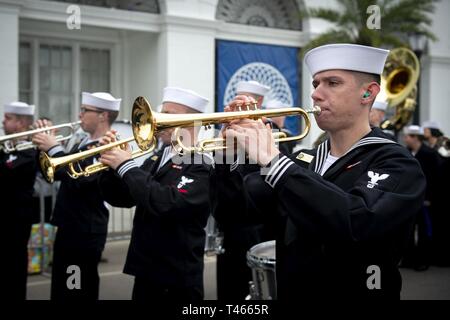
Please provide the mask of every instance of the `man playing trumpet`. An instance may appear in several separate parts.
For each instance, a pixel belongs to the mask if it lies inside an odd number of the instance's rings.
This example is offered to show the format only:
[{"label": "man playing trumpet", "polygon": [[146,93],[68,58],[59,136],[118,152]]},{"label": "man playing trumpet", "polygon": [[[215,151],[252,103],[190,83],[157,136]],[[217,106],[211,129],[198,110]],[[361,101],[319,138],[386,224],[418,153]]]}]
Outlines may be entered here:
[{"label": "man playing trumpet", "polygon": [[[24,300],[26,296],[26,285],[28,269],[28,251],[27,246],[31,230],[32,212],[32,197],[37,168],[36,157],[36,150],[32,149],[8,152],[0,147],[0,201],[2,205],[3,226],[2,231],[3,246],[6,250],[4,263],[8,265],[8,273],[3,284],[3,289],[8,293],[8,297],[15,300]],[[13,102],[4,106],[4,115],[3,126],[6,135],[18,133],[27,131],[33,121],[35,107],[22,102]],[[13,147],[18,145],[22,141],[6,141]]]},{"label": "man playing trumpet", "polygon": [[[55,178],[61,182],[54,209],[52,223],[58,227],[57,233],[54,245],[54,252],[52,272],[51,299],[58,300],[97,300],[99,293],[99,277],[97,269],[106,240],[109,212],[105,206],[98,187],[98,176],[81,177],[75,180],[69,177],[66,168],[62,168],[56,171]],[[114,98],[111,94],[102,92],[92,93],[83,92],[79,117],[81,121],[81,128],[89,134],[86,138],[72,148],[69,153],[76,153],[96,146],[99,139],[109,131],[119,112],[121,99]],[[33,141],[41,151],[47,152],[50,157],[60,157],[66,155],[63,148],[56,140],[55,135],[40,133],[33,136]],[[68,288],[67,281],[74,271],[68,266],[75,266],[79,267],[81,286],[72,288]],[[92,164],[96,160],[93,156],[77,163],[82,167]],[[43,121],[39,121],[37,126],[41,127],[47,124]]]},{"label": "man playing trumpet", "polygon": [[[123,273],[133,275],[135,279],[132,296],[133,300],[151,302],[162,300],[179,301],[198,301],[203,299],[203,260],[205,241],[205,228],[209,214],[209,168],[198,155],[191,155],[181,158],[170,144],[172,130],[161,131],[160,137],[165,145],[158,153],[148,158],[140,168],[133,159],[130,151],[116,148],[103,152],[99,160],[113,169],[101,174],[100,184],[102,193],[106,201],[115,206],[122,207],[136,206],[134,221],[130,245]],[[173,114],[202,113],[206,108],[208,100],[192,91],[174,87],[166,87],[164,91],[162,113]],[[196,128],[184,128],[183,143],[195,145],[194,132]],[[103,140],[103,145],[115,141],[114,132],[109,132]]]},{"label": "man playing trumpet", "polygon": [[[315,105],[321,107],[321,114],[315,117],[319,127],[329,133],[329,138],[313,150],[303,150],[288,157],[281,154],[275,145],[271,132],[262,121],[245,120],[232,122],[224,133],[226,137],[236,139],[240,148],[245,149],[251,161],[256,161],[263,170],[247,176],[238,192],[246,194],[249,205],[257,206],[261,216],[271,216],[277,219],[277,282],[278,298],[283,300],[318,299],[360,299],[369,298],[400,299],[401,277],[397,266],[401,258],[416,215],[420,210],[425,188],[425,180],[419,165],[406,149],[389,139],[377,128],[369,128],[369,112],[380,89],[380,75],[383,70],[388,51],[377,48],[347,44],[332,44],[313,49],[305,55],[305,62],[312,74],[314,90],[312,96]],[[221,170],[213,183],[219,185],[231,177],[229,170]],[[232,108],[239,104],[254,102],[244,96],[239,96],[231,104]],[[245,148],[249,141],[261,148]]]}]

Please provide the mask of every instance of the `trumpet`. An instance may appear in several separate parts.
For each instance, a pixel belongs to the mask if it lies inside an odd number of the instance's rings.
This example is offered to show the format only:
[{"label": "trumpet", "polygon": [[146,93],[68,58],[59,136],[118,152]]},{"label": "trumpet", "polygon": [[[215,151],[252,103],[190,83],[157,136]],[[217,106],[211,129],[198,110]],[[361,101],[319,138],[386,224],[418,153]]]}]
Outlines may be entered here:
[{"label": "trumpet", "polygon": [[[270,117],[294,115],[301,115],[305,120],[306,125],[303,133],[297,136],[286,138],[288,141],[301,139],[307,135],[310,129],[311,124],[308,116],[308,112],[316,113],[321,112],[319,108],[307,112],[300,108],[287,108],[272,110],[254,110],[230,112],[225,112],[209,114],[168,114],[153,112],[150,105],[146,99],[140,96],[134,102],[132,109],[132,125],[133,137],[74,154],[56,158],[50,158],[46,153],[41,153],[40,158],[40,165],[43,175],[48,182],[53,182],[55,171],[64,166],[69,166],[69,175],[73,178],[77,178],[83,176],[89,176],[93,174],[109,168],[109,167],[101,163],[98,163],[85,167],[84,170],[76,171],[74,164],[79,161],[96,155],[107,150],[122,146],[128,142],[135,141],[140,149],[132,152],[132,159],[146,154],[152,151],[157,144],[156,136],[159,131],[176,128],[191,127],[200,125],[205,126],[222,123],[234,120],[247,118],[256,119],[263,117]],[[191,152],[203,152],[206,150],[199,148],[190,149],[181,144],[179,144]]]},{"label": "trumpet", "polygon": [[62,142],[70,139],[81,124],[81,121],[77,121],[70,123],[66,123],[43,128],[35,129],[18,133],[7,135],[0,137],[0,150],[2,150],[6,153],[8,153],[26,150],[36,148],[36,145],[32,142],[28,141],[24,142],[14,145],[14,140],[20,139],[40,133],[58,129],[67,128],[71,131],[66,135],[60,135],[56,136],[56,142]]},{"label": "trumpet", "polygon": [[[264,117],[293,116],[299,116],[303,117],[305,123],[305,127],[301,134],[295,136],[289,137],[283,132],[272,132],[275,142],[279,143],[300,140],[307,136],[310,130],[311,124],[308,114],[320,114],[321,110],[319,106],[314,106],[310,109],[306,110],[299,107],[289,107],[270,110],[259,110],[254,102],[252,111],[250,103],[245,105],[246,111],[224,112],[212,114],[205,114],[202,116],[197,116],[195,120],[204,122],[207,126],[214,124],[222,123],[245,118],[255,120]],[[205,139],[198,142],[196,146],[189,147],[184,145],[182,142],[182,137],[180,133],[180,127],[177,127],[174,132],[174,139],[172,143],[173,147],[177,150],[179,154],[190,153],[203,153],[226,149],[225,140],[226,139],[220,138]],[[237,107],[241,110],[241,106]]]},{"label": "trumpet", "polygon": [[154,134],[155,128],[155,120],[152,114],[150,105],[144,97],[138,97],[133,104],[132,113],[132,125],[133,137],[118,141],[105,145],[62,157],[49,157],[45,152],[41,152],[39,158],[40,169],[45,180],[50,183],[54,183],[55,172],[62,167],[68,166],[68,175],[74,179],[81,177],[86,177],[109,168],[108,166],[101,163],[96,163],[77,170],[74,165],[80,161],[97,155],[102,152],[116,148],[121,147],[130,142],[135,140],[140,150],[132,151],[132,158],[136,158],[149,153],[156,147],[157,141]]}]

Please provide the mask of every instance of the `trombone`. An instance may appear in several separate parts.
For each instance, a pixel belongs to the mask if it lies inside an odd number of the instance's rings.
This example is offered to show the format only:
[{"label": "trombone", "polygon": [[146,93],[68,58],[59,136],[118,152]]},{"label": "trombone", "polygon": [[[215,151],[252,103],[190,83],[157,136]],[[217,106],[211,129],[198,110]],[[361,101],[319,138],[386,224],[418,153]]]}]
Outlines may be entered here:
[{"label": "trombone", "polygon": [[36,148],[36,146],[33,142],[29,141],[19,143],[14,146],[14,140],[20,139],[29,136],[40,133],[63,128],[67,128],[71,130],[68,135],[60,135],[56,136],[57,142],[62,142],[70,139],[81,124],[81,121],[77,121],[70,123],[66,123],[43,128],[35,129],[18,133],[2,136],[0,138],[0,150],[2,150],[6,153],[8,153],[26,150]]},{"label": "trombone", "polygon": [[[81,152],[57,158],[51,158],[45,153],[40,153],[40,165],[43,175],[48,182],[53,182],[55,171],[64,166],[69,166],[69,175],[73,178],[77,178],[83,176],[89,176],[95,173],[110,168],[102,163],[97,163],[87,166],[82,170],[76,171],[74,164],[79,161],[99,154],[101,152],[122,146],[127,143],[135,140],[140,150],[137,150],[132,153],[132,159],[146,154],[152,151],[157,144],[156,134],[160,131],[174,128],[191,127],[200,125],[205,126],[227,122],[234,120],[247,118],[254,119],[258,119],[262,117],[270,117],[294,115],[299,115],[304,118],[306,125],[304,131],[298,136],[286,138],[288,140],[280,140],[282,141],[300,140],[307,135],[310,129],[311,124],[309,118],[308,113],[317,113],[321,110],[317,107],[311,111],[306,111],[300,108],[286,108],[271,110],[255,110],[228,112],[224,112],[205,114],[168,114],[153,112],[150,105],[146,99],[140,96],[134,102],[132,110],[132,125],[133,137]],[[180,147],[185,148],[190,152],[205,152],[205,148],[193,147],[186,147],[180,144]],[[207,151],[223,149],[223,146],[212,147]]]}]

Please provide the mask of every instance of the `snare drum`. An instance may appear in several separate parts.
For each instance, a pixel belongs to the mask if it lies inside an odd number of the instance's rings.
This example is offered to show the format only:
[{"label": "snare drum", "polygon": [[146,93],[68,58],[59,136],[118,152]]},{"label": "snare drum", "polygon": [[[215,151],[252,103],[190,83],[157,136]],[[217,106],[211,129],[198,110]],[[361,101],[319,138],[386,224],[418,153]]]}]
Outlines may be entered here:
[{"label": "snare drum", "polygon": [[275,240],[273,240],[254,245],[247,253],[247,264],[252,270],[252,277],[253,281],[250,282],[250,299],[255,300],[272,300],[277,298],[276,285],[276,275],[275,271],[276,263],[275,244]]}]

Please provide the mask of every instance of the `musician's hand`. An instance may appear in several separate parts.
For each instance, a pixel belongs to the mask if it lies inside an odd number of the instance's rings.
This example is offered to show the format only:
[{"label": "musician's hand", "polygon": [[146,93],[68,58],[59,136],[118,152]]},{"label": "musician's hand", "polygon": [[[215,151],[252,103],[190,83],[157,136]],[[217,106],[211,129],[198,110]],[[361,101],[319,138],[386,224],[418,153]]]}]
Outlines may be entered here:
[{"label": "musician's hand", "polygon": [[243,149],[247,154],[250,160],[256,162],[261,166],[265,166],[269,164],[271,160],[275,158],[280,152],[276,147],[271,128],[269,124],[264,124],[261,119],[257,120],[244,119],[242,120],[235,120],[231,122],[227,130],[225,130],[225,137],[236,139],[239,148]]},{"label": "musician's hand", "polygon": [[117,141],[117,131],[113,129],[111,130],[106,132],[104,136],[101,139],[100,137],[99,144],[100,146],[103,145],[109,144],[114,142]]},{"label": "musician's hand", "polygon": [[255,105],[257,109],[257,102],[253,97],[244,95],[237,95],[228,105],[224,107],[224,112],[240,111],[255,110]]},{"label": "musician's hand", "polygon": [[39,150],[46,152],[53,147],[59,144],[57,141],[55,136],[44,133],[40,133],[33,135],[32,140],[33,144],[37,146]]},{"label": "musician's hand", "polygon": [[[255,110],[255,106],[257,108],[256,102],[257,104],[257,102],[253,97],[244,95],[237,95],[228,105],[224,107],[224,112],[243,111],[247,111],[247,109],[254,110]],[[225,133],[224,130],[228,129],[229,123],[224,123],[221,130],[222,137],[225,137]]]},{"label": "musician's hand", "polygon": [[[53,125],[52,121],[44,119],[37,119],[33,125],[33,128],[37,129],[49,127],[53,126]],[[51,129],[53,130],[45,131],[45,133],[50,135],[54,135],[56,134],[56,130],[55,129]]]},{"label": "musician's hand", "polygon": [[102,153],[101,152],[101,157],[99,159],[100,162],[106,165],[107,165],[115,170],[124,162],[132,158],[131,151],[129,150],[124,150],[117,148],[113,148],[115,149],[108,150]]},{"label": "musician's hand", "polygon": [[[99,141],[98,145],[100,146],[107,145],[113,143],[117,141],[120,141],[119,136],[117,133],[117,130],[112,129],[109,131],[107,131],[103,137],[99,139]],[[131,152],[132,150],[129,144],[128,143],[124,143],[124,144],[118,146],[113,149],[117,149],[119,148],[123,150],[129,151]]]}]

